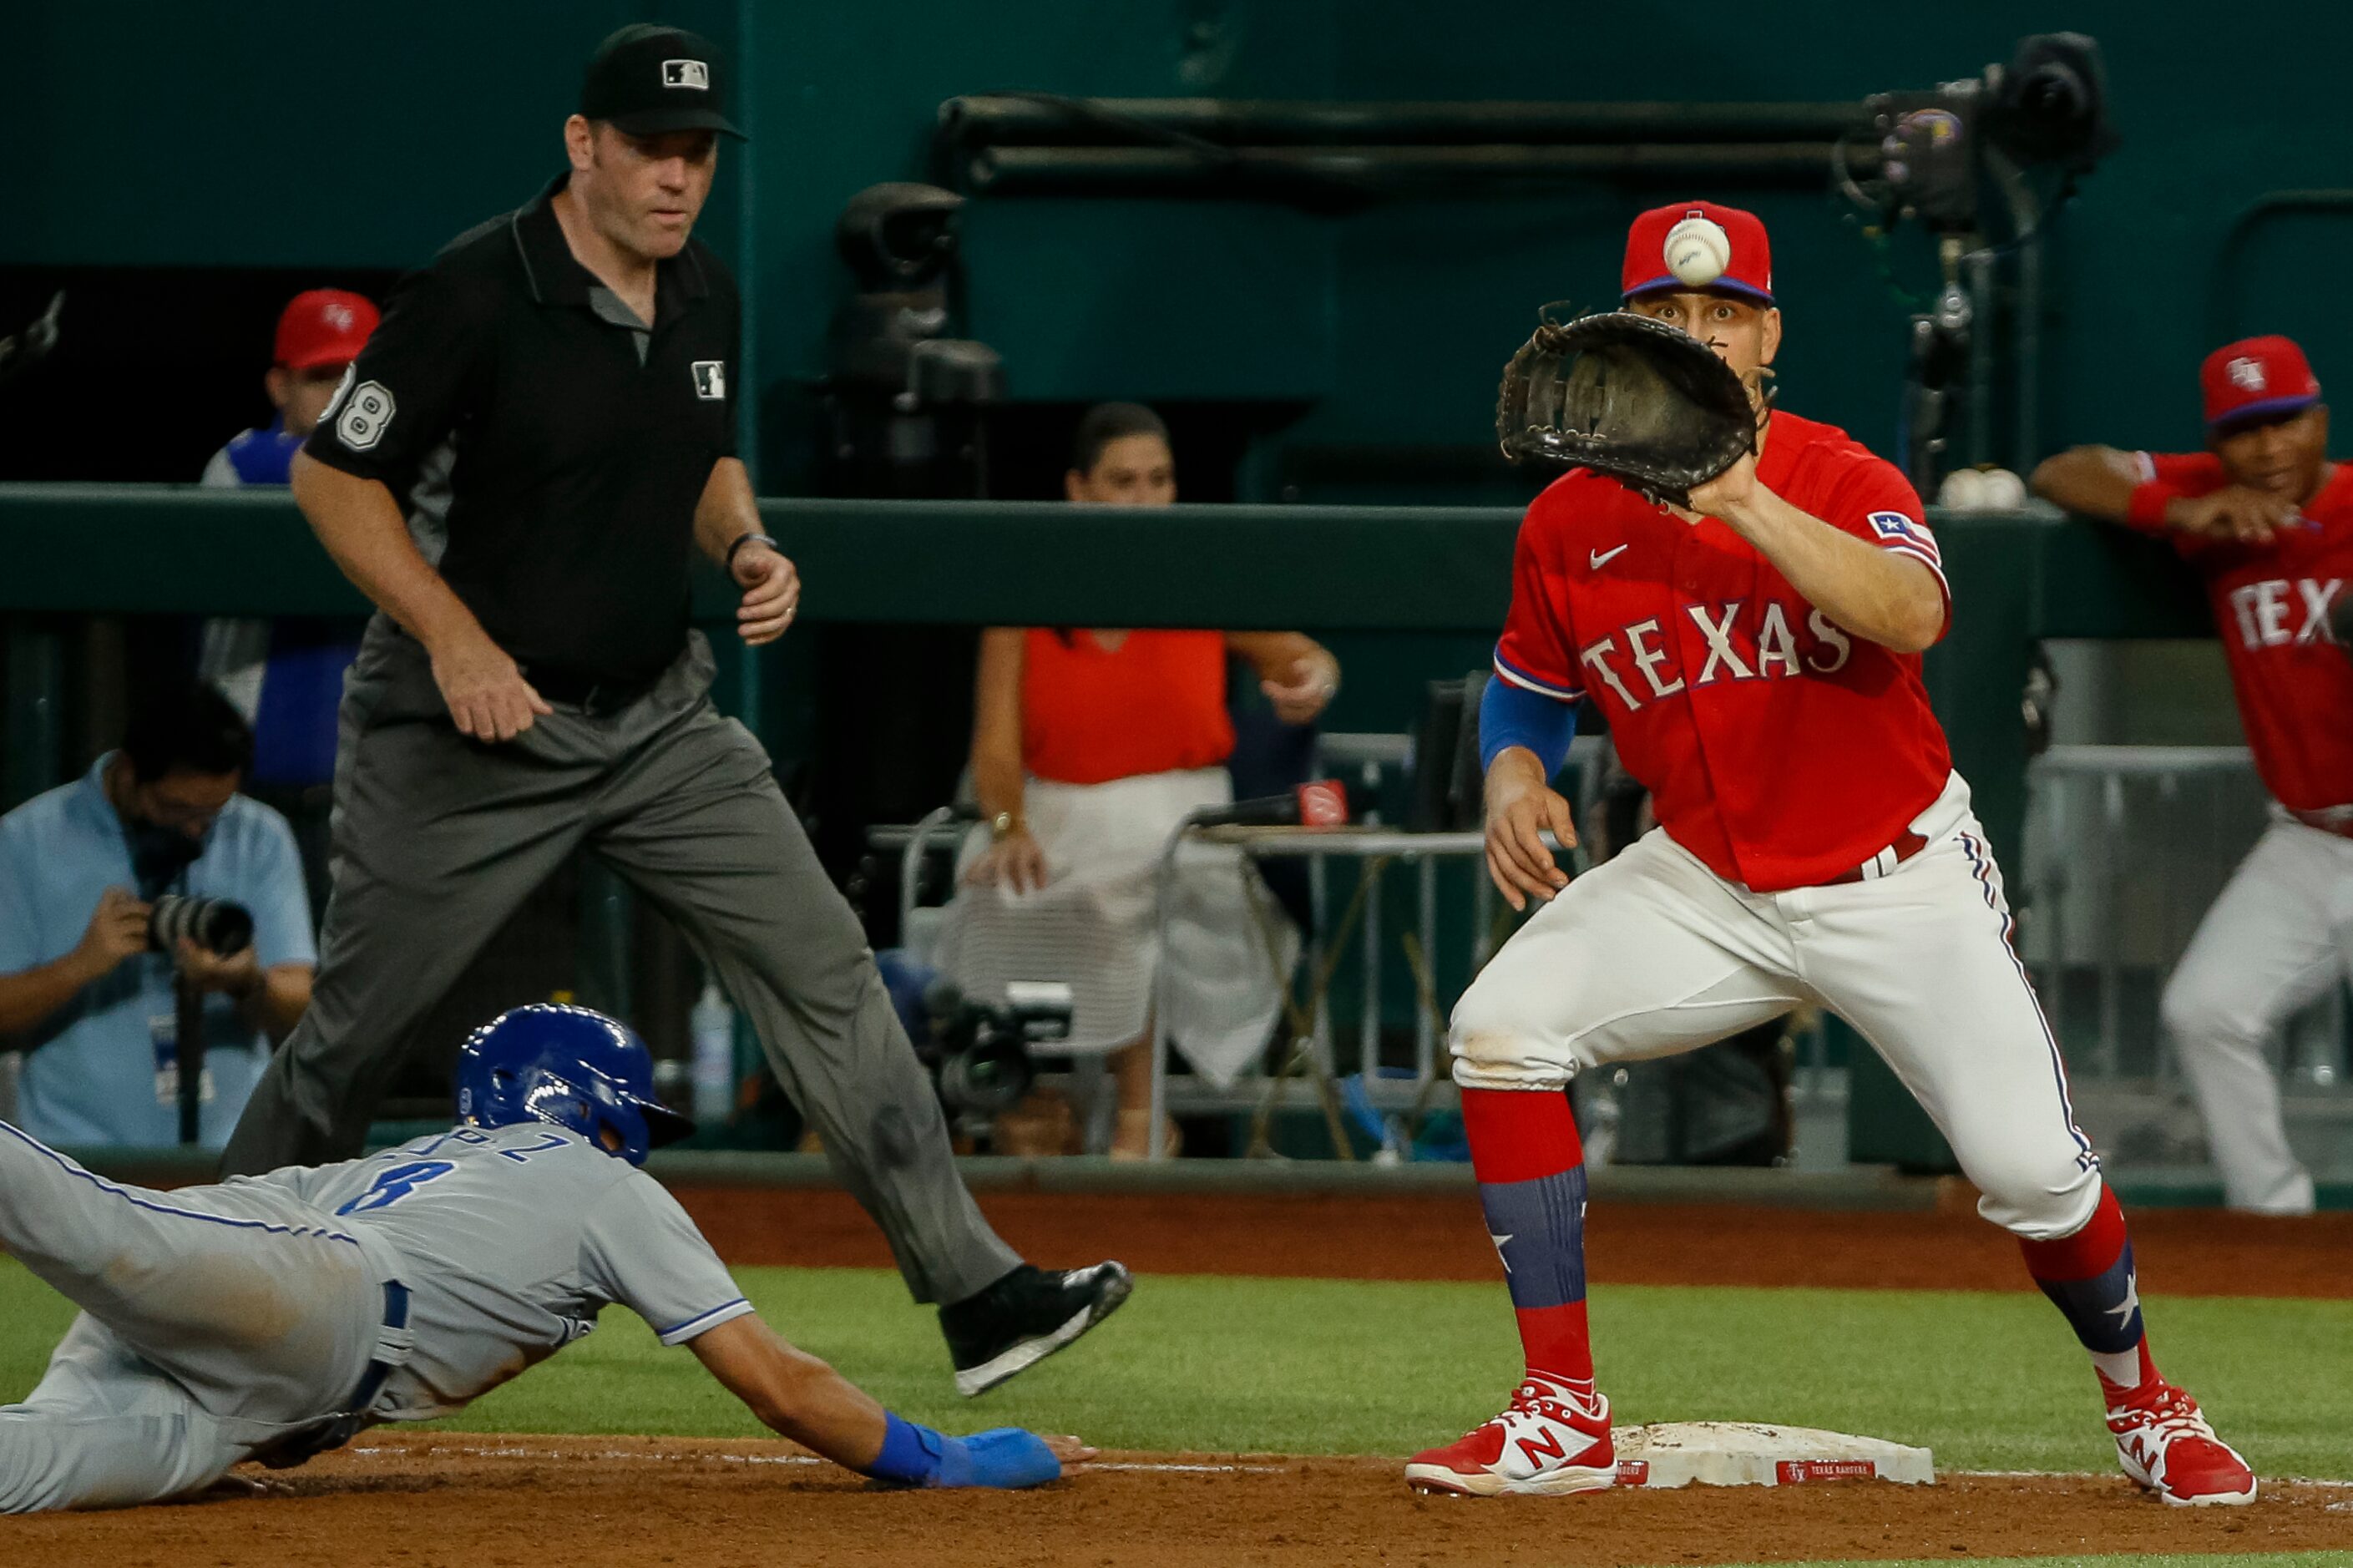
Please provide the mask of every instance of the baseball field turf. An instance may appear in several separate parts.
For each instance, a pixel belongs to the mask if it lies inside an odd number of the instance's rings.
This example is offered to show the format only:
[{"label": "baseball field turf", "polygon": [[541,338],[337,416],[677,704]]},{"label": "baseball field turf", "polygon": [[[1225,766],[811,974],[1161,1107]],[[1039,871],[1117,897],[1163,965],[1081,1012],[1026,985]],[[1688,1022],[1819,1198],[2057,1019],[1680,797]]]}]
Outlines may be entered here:
[{"label": "baseball field turf", "polygon": [[[598,1333],[440,1426],[375,1434],[293,1476],[294,1499],[0,1525],[0,1541],[111,1563],[169,1550],[292,1563],[390,1529],[414,1561],[443,1515],[464,1520],[478,1552],[487,1506],[522,1540],[586,1506],[702,1539],[698,1563],[752,1568],[787,1542],[809,1563],[913,1562],[979,1538],[1023,1543],[1006,1562],[1116,1563],[1115,1539],[1165,1568],[1207,1563],[1314,1564],[1389,1556],[1419,1564],[1952,1562],[2352,1567],[2353,1518],[2353,1450],[2342,1426],[2353,1373],[2353,1303],[2312,1299],[2151,1298],[2158,1352],[2268,1480],[2305,1477],[2342,1488],[2274,1486],[2265,1507],[2188,1517],[2137,1498],[2117,1477],[2082,1357],[2039,1297],[2025,1293],[1599,1284],[1591,1297],[1602,1377],[1620,1421],[1758,1418],[1879,1436],[1933,1447],[1944,1486],[1696,1491],[1481,1504],[1410,1498],[1397,1477],[1398,1458],[1491,1415],[1519,1368],[1507,1299],[1490,1284],[1148,1274],[1127,1307],[1086,1343],[976,1403],[955,1399],[930,1313],[912,1308],[895,1274],[860,1268],[742,1268],[735,1273],[770,1321],[909,1415],[957,1430],[1006,1423],[1082,1435],[1113,1460],[1050,1496],[950,1500],[861,1495],[853,1478],[784,1456],[682,1351],[663,1351],[627,1311],[610,1311]],[[71,1310],[16,1265],[0,1259],[0,1402],[29,1389]],[[1971,1477],[1970,1472],[2068,1472],[2090,1479]],[[637,1559],[619,1541],[596,1562]]]},{"label": "baseball field turf", "polygon": [[[895,1275],[862,1269],[743,1268],[737,1277],[771,1323],[912,1417],[954,1429],[1002,1423],[1077,1434],[1104,1448],[1397,1457],[1454,1436],[1493,1414],[1519,1370],[1507,1300],[1492,1286],[1155,1276],[1093,1340],[976,1403],[956,1399],[930,1314],[912,1308]],[[2041,1298],[2025,1294],[1600,1286],[1592,1294],[1600,1375],[1620,1423],[1711,1418],[1777,1421],[1883,1436],[1933,1448],[1939,1469],[2104,1471],[2114,1464],[2083,1358]],[[2346,1401],[2353,1384],[2353,1302],[2151,1298],[2152,1341],[2168,1373],[2196,1393],[2223,1432],[2265,1475],[2353,1479]],[[486,1398],[449,1426],[477,1432],[748,1436],[760,1428],[681,1351],[663,1351],[631,1314],[613,1309],[595,1336]],[[0,1264],[0,1399],[30,1388],[70,1309],[17,1266]]]}]

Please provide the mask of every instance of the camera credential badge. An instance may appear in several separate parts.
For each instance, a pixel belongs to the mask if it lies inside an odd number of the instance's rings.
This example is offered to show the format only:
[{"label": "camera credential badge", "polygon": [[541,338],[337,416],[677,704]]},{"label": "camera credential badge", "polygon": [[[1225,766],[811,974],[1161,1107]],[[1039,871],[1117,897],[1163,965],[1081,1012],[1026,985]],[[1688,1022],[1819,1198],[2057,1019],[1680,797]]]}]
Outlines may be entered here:
[{"label": "camera credential badge", "polygon": [[[156,1098],[160,1106],[176,1106],[179,1099],[179,1065],[177,1047],[177,1017],[174,1012],[151,1014],[148,1020],[154,1058]],[[198,1095],[200,1102],[211,1103],[216,1096],[214,1074],[207,1062],[199,1078]]]}]

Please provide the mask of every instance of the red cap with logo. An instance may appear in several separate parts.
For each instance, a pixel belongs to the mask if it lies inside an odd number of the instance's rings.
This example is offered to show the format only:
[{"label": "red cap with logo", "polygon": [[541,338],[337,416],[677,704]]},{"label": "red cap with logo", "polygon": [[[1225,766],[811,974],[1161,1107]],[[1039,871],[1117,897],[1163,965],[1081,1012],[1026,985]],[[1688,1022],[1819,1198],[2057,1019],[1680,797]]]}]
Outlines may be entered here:
[{"label": "red cap with logo", "polygon": [[2321,389],[2300,346],[2283,335],[2265,335],[2235,342],[2214,351],[2203,363],[2200,374],[2205,420],[2210,429],[2238,423],[2295,414],[2319,402]]},{"label": "red cap with logo", "polygon": [[297,295],[282,311],[275,333],[274,363],[291,370],[345,364],[354,360],[379,321],[378,309],[364,296],[344,290],[314,289]]},{"label": "red cap with logo", "polygon": [[[1698,289],[1726,293],[1768,306],[1773,304],[1771,261],[1767,230],[1754,213],[1704,201],[1685,201],[1654,208],[1639,216],[1630,228],[1621,277],[1622,296],[1626,302],[1649,292]],[[1667,260],[1667,243],[1678,226],[1690,219],[1706,220],[1720,228],[1728,243],[1729,258],[1721,275],[1704,286],[1680,280]]]}]

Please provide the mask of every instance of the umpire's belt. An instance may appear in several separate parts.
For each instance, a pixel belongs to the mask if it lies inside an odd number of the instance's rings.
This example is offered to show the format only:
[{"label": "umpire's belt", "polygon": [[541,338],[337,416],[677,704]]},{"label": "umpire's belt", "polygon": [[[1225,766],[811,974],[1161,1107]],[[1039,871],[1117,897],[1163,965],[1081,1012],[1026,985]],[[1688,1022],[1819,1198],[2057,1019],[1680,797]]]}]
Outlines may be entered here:
[{"label": "umpire's belt", "polygon": [[595,715],[611,714],[628,707],[652,690],[660,676],[622,680],[591,671],[558,667],[529,666],[522,672],[537,694],[550,702],[578,708]]},{"label": "umpire's belt", "polygon": [[[291,1468],[320,1454],[342,1447],[370,1424],[369,1411],[392,1373],[406,1360],[405,1352],[392,1358],[383,1353],[371,1361],[342,1413],[300,1427],[250,1456],[270,1468]],[[380,1352],[389,1342],[406,1343],[411,1291],[398,1280],[385,1280],[383,1286],[385,1308],[382,1322],[385,1336],[379,1342]]]}]

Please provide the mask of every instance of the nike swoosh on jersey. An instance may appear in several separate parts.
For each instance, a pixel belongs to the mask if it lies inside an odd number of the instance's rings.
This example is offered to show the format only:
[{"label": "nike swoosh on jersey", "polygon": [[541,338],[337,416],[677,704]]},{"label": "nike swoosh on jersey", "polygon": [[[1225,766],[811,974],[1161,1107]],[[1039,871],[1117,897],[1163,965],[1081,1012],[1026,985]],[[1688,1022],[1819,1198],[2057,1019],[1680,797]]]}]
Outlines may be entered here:
[{"label": "nike swoosh on jersey", "polygon": [[1589,562],[1590,568],[1597,570],[1630,547],[1629,543],[1623,543],[1607,552],[1590,552]]}]

